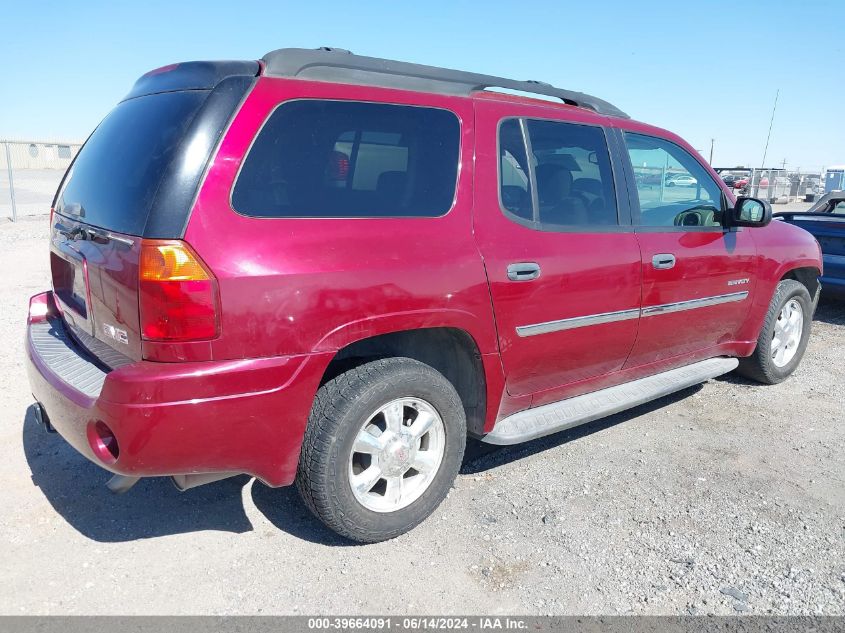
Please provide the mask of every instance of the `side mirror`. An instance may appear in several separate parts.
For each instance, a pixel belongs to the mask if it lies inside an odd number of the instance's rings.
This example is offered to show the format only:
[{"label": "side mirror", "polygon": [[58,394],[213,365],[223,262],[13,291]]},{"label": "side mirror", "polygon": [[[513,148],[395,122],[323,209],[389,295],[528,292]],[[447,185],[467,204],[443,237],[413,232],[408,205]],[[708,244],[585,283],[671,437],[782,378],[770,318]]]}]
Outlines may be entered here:
[{"label": "side mirror", "polygon": [[772,219],[772,209],[768,202],[754,198],[746,197],[740,197],[737,198],[735,207],[727,212],[729,226],[737,226],[760,227],[768,225]]}]

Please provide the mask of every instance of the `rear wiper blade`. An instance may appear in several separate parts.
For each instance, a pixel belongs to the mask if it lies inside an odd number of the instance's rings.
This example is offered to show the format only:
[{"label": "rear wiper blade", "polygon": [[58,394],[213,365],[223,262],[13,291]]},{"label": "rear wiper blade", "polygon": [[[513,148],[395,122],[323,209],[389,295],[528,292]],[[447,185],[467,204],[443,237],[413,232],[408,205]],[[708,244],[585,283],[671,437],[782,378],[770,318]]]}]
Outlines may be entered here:
[{"label": "rear wiper blade", "polygon": [[62,234],[70,240],[84,240],[89,239],[89,235],[85,229],[81,227],[70,228],[61,223],[56,223],[55,227],[58,233]]},{"label": "rear wiper blade", "polygon": [[54,225],[57,232],[65,236],[68,240],[75,241],[81,241],[88,240],[102,244],[106,244],[112,241],[120,243],[130,247],[134,244],[133,240],[112,234],[111,232],[99,229],[80,227],[70,228],[59,222]]}]

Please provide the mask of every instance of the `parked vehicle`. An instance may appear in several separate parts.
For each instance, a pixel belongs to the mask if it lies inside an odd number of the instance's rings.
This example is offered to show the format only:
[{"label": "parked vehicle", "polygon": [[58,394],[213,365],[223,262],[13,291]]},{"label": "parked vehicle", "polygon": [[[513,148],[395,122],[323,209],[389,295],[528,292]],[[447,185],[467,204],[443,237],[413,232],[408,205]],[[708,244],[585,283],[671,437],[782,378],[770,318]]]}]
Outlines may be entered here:
[{"label": "parked vehicle", "polygon": [[749,176],[742,173],[726,173],[722,172],[720,175],[723,181],[729,188],[739,190],[748,184]]},{"label": "parked vehicle", "polygon": [[693,187],[697,186],[698,182],[693,176],[680,174],[676,175],[670,179],[667,179],[666,186],[670,187],[675,186],[689,187]]},{"label": "parked vehicle", "polygon": [[650,185],[659,186],[663,180],[660,171],[643,171],[635,171],[635,182],[639,185]]},{"label": "parked vehicle", "polygon": [[845,191],[833,191],[821,197],[807,212],[786,212],[775,214],[775,217],[806,230],[816,238],[823,253],[824,275],[819,279],[825,291],[840,294],[845,293]]},{"label": "parked vehicle", "polygon": [[[256,62],[189,62],[146,73],[90,136],[59,187],[51,216],[52,289],[30,300],[26,346],[36,417],[93,462],[114,474],[109,486],[123,492],[143,476],[171,476],[181,489],[244,472],[273,487],[296,483],[306,504],[328,526],[351,539],[372,543],[414,528],[442,502],[458,473],[468,435],[496,445],[524,442],[602,417],[735,370],[764,383],[777,383],[793,373],[807,346],[821,266],[819,246],[807,232],[772,219],[767,202],[734,197],[694,149],[673,133],[635,121],[604,100],[547,85],[365,57],[334,49],[281,49]],[[647,169],[677,164],[688,186],[672,189],[636,184],[633,165]],[[559,98],[562,104],[485,90],[497,87]]]}]

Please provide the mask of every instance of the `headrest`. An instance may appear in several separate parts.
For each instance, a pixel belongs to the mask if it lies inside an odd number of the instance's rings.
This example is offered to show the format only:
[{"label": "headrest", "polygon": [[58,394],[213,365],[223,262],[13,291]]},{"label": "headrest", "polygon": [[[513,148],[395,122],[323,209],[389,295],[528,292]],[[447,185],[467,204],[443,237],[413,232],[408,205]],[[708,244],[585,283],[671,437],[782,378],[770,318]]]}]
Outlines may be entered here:
[{"label": "headrest", "polygon": [[382,194],[392,196],[398,196],[403,193],[407,179],[407,173],[403,171],[384,171],[378,177],[376,187],[376,191]]},{"label": "headrest", "polygon": [[552,163],[537,165],[536,172],[538,193],[538,197],[541,203],[554,204],[569,196],[571,191],[573,180],[571,172],[562,166]]}]

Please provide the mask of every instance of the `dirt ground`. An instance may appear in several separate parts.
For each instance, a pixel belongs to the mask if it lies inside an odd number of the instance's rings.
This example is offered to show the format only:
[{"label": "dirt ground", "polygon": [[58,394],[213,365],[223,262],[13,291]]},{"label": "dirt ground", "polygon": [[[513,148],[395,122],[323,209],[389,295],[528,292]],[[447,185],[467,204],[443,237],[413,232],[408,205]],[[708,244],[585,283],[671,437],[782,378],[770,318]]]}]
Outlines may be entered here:
[{"label": "dirt ground", "polygon": [[0,470],[3,519],[0,523],[0,612],[7,614],[505,613],[522,614],[845,614],[845,303],[828,299],[820,305],[806,358],[791,380],[766,388],[731,375],[580,429],[518,447],[495,449],[472,445],[454,490],[435,515],[414,531],[395,540],[371,546],[349,545],[312,520],[293,489],[270,489],[243,476],[179,494],[167,479],[144,480],[124,496],[112,496],[103,485],[109,475],[74,452],[59,436],[42,433],[33,422],[22,347],[27,297],[48,287],[47,220],[43,217],[0,225]]}]

